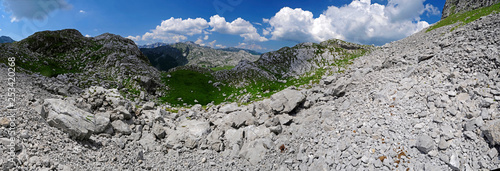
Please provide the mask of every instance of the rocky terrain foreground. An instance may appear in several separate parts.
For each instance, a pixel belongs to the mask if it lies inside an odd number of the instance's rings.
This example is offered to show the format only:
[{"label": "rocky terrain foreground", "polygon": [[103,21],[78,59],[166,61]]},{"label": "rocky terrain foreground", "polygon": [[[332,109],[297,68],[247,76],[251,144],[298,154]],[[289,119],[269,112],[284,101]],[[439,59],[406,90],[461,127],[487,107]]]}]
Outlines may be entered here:
[{"label": "rocky terrain foreground", "polygon": [[[7,110],[8,100],[0,101],[2,117],[0,121],[1,167],[5,170],[23,168],[27,170],[280,170],[484,170],[500,168],[498,153],[500,142],[500,52],[500,14],[493,14],[451,31],[454,25],[440,28],[427,33],[423,31],[402,40],[385,45],[364,56],[357,58],[349,70],[326,77],[308,89],[302,87],[286,89],[265,100],[241,106],[231,104],[203,107],[198,105],[186,110],[170,111],[152,101],[132,102],[122,97],[116,90],[92,86],[76,96],[55,95],[42,88],[49,86],[42,76],[16,73],[15,82],[16,96],[15,111]],[[8,66],[0,64],[2,99],[8,99]]]}]

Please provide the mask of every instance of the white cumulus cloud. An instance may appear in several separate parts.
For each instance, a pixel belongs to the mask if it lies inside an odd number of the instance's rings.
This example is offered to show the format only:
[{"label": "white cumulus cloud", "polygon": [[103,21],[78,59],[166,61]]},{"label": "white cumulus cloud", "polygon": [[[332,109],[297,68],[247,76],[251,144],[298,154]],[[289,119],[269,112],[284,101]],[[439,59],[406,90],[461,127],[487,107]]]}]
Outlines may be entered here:
[{"label": "white cumulus cloud", "polygon": [[73,7],[65,1],[67,0],[3,0],[3,6],[5,7],[5,11],[12,14],[11,17],[11,22],[15,22],[19,21],[24,18],[28,19],[43,20],[47,18],[49,14],[57,10],[62,9],[70,9]]},{"label": "white cumulus cloud", "polygon": [[79,13],[85,14],[86,12],[87,11],[81,10],[80,9]]},{"label": "white cumulus cloud", "polygon": [[298,8],[294,9],[287,7],[283,8],[270,19],[262,19],[271,26],[263,32],[264,35],[268,34],[272,35],[271,39],[276,40],[283,40],[299,42],[311,41],[318,42],[334,38],[341,39],[352,42],[367,44],[374,44],[378,45],[403,38],[421,30],[429,25],[426,21],[420,21],[420,16],[425,12],[435,15],[437,9],[430,4],[424,5],[424,0],[389,0],[387,5],[371,4],[371,0],[354,0],[350,4],[340,7],[331,6],[319,16],[315,18],[312,12]]},{"label": "white cumulus cloud", "polygon": [[191,36],[197,34],[201,34],[203,30],[204,29],[208,27],[208,24],[206,20],[201,18],[192,19],[190,18],[186,19],[176,18],[171,17],[170,19],[162,21],[161,25],[157,26],[155,30],[153,30],[153,32],[160,33],[170,33],[184,35],[189,35]]},{"label": "white cumulus cloud", "polygon": [[241,18],[237,18],[237,19],[231,22],[226,22],[225,18],[218,15],[213,15],[215,16],[210,17],[210,21],[209,24],[212,28],[212,30],[210,31],[226,34],[239,35],[245,39],[243,40],[252,41],[258,41],[260,42],[267,41],[267,38],[261,36],[257,33],[257,29],[249,22]]},{"label": "white cumulus cloud", "polygon": [[[238,35],[246,41],[257,41],[261,42],[269,40],[268,39],[259,35],[256,28],[249,22],[241,18],[239,18],[231,22],[226,22],[225,18],[218,15],[210,16],[210,22],[202,18],[191,19],[173,18],[173,17],[167,20],[162,21],[160,25],[141,36],[128,36],[128,38],[135,41],[156,42],[154,41],[173,42],[177,42],[187,40],[189,36],[204,34],[204,37],[198,39],[199,44],[203,44],[203,40],[208,40],[211,33],[216,32],[223,34]],[[215,47],[209,43],[207,44],[211,47]]]},{"label": "white cumulus cloud", "polygon": [[155,42],[153,41],[174,42],[178,42],[188,40],[186,35],[190,36],[203,33],[205,29],[209,27],[208,23],[205,19],[199,18],[193,19],[189,18],[187,19],[175,18],[171,17],[170,19],[162,21],[160,25],[156,26],[156,28],[148,32],[141,36],[128,36],[128,38],[137,42],[138,41]]}]

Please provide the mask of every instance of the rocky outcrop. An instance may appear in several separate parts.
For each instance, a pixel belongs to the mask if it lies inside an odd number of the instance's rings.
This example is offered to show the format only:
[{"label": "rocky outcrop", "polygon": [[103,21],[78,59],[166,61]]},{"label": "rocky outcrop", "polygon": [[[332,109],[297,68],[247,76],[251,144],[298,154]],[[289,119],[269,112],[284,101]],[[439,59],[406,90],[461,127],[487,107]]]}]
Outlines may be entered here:
[{"label": "rocky outcrop", "polygon": [[[38,32],[20,41],[14,43],[4,44],[0,47],[0,62],[4,62],[7,58],[15,56],[19,62],[17,66],[20,70],[31,73],[37,73],[50,78],[39,78],[39,85],[51,91],[64,95],[79,93],[81,89],[87,88],[93,85],[97,85],[108,88],[113,87],[118,87],[130,89],[142,90],[150,94],[155,94],[155,89],[161,84],[159,79],[160,73],[158,70],[151,66],[147,57],[142,54],[133,41],[129,40],[117,35],[107,33],[94,37],[84,37],[79,31],[72,29],[65,30]],[[148,77],[148,87],[143,86],[144,79],[135,79],[138,75],[142,78]],[[50,85],[56,83],[58,85]]]},{"label": "rocky outcrop", "polygon": [[94,122],[93,124],[94,116],[90,113],[89,113],[70,104],[62,100],[58,99],[45,99],[43,105],[40,110],[40,115],[45,118],[47,122],[50,126],[58,128],[65,132],[70,136],[78,140],[84,140],[89,138],[95,129]]},{"label": "rocky outcrop", "polygon": [[282,81],[291,78],[301,77],[310,72],[313,72],[320,68],[327,68],[342,67],[336,61],[355,56],[359,56],[373,49],[373,46],[360,45],[343,41],[341,40],[333,39],[318,43],[302,43],[292,47],[284,47],[277,51],[265,53],[256,61],[254,62],[243,60],[233,69],[225,71],[219,71],[213,74],[217,79],[228,81],[238,86],[245,85],[253,81],[263,80],[272,81]]},{"label": "rocky outcrop", "polygon": [[442,15],[442,19],[446,18],[451,15],[454,14],[468,11],[476,9],[483,7],[491,6],[492,5],[500,2],[500,0],[446,0],[446,2],[443,9]]}]

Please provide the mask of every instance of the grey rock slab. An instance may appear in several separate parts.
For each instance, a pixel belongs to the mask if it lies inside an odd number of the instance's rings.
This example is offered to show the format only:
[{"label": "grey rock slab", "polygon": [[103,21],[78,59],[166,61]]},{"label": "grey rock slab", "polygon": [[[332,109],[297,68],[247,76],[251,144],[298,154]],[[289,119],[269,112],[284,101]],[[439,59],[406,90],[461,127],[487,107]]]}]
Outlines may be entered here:
[{"label": "grey rock slab", "polygon": [[302,92],[295,90],[290,89],[286,89],[284,90],[279,92],[271,96],[271,102],[269,105],[275,113],[288,113],[292,111],[300,104],[306,99],[306,97]]},{"label": "grey rock slab", "polygon": [[207,144],[211,149],[216,151],[219,152],[223,150],[224,148],[222,141],[223,132],[221,130],[217,129],[216,129],[210,133],[207,137]]},{"label": "grey rock slab", "polygon": [[498,152],[496,148],[491,148],[487,153],[490,158],[493,159],[498,156]]},{"label": "grey rock slab", "polygon": [[425,135],[420,135],[417,139],[416,145],[417,149],[423,153],[427,154],[429,152],[434,149],[435,145],[434,141],[431,136]]},{"label": "grey rock slab", "polygon": [[278,126],[273,126],[269,127],[269,130],[274,133],[276,134],[280,134],[281,133],[283,129],[281,125],[276,125]]},{"label": "grey rock slab", "polygon": [[239,154],[240,156],[241,157],[249,161],[251,164],[256,165],[265,157],[265,155],[269,148],[273,147],[273,142],[269,139],[256,139],[258,140],[247,142],[242,146],[242,147]]},{"label": "grey rock slab", "polygon": [[239,128],[245,126],[252,125],[255,123],[255,119],[252,115],[252,114],[247,112],[241,111],[237,111],[239,112],[235,112],[231,113],[224,117],[224,119],[223,119],[226,123],[226,125],[236,128]]},{"label": "grey rock slab", "polygon": [[334,81],[335,81],[336,77],[334,76],[329,76],[323,79],[322,80],[325,85],[329,85],[330,84]]},{"label": "grey rock slab", "polygon": [[116,120],[111,123],[112,126],[115,131],[115,132],[120,133],[126,135],[130,135],[132,131],[130,128],[130,126],[126,123],[121,120]]},{"label": "grey rock slab", "polygon": [[270,129],[266,127],[263,125],[257,127],[253,125],[243,128],[244,134],[245,132],[245,138],[246,136],[247,141],[251,141],[256,139],[259,138],[264,138],[268,137],[269,138],[271,137],[271,133]]},{"label": "grey rock slab", "polygon": [[441,150],[445,150],[449,148],[450,144],[450,142],[448,142],[445,138],[441,138],[438,145],[438,149]]},{"label": "grey rock slab", "polygon": [[150,150],[154,150],[156,146],[156,138],[154,134],[150,133],[144,133],[139,141],[139,142],[143,148],[144,148],[149,151]]},{"label": "grey rock slab", "polygon": [[162,121],[163,119],[163,118],[161,114],[161,109],[156,109],[158,110],[143,110],[142,112],[149,120],[150,121]]},{"label": "grey rock slab", "polygon": [[44,117],[50,126],[55,127],[69,134],[70,137],[81,140],[88,139],[95,130],[95,127],[91,120],[95,116],[74,106],[63,100],[57,99],[45,99],[44,101],[43,108],[40,113],[42,117]]},{"label": "grey rock slab", "polygon": [[201,140],[205,138],[211,131],[210,126],[208,122],[199,121],[195,120],[185,120],[179,124],[176,128],[176,130],[167,130],[167,140],[166,138],[167,147],[172,148],[180,148],[184,141],[184,146],[192,149],[201,145]]},{"label": "grey rock slab", "polygon": [[460,93],[460,95],[459,93],[457,97],[456,97],[458,101],[464,102],[470,99],[470,98],[469,94],[465,93]]},{"label": "grey rock slab", "polygon": [[495,95],[496,96],[500,96],[500,91],[496,90],[491,90],[491,94]]},{"label": "grey rock slab", "polygon": [[164,127],[161,124],[157,123],[153,125],[152,132],[158,139],[162,139],[165,138],[166,134]]},{"label": "grey rock slab", "polygon": [[489,121],[482,127],[481,128],[483,132],[483,133],[486,137],[491,145],[500,145],[500,119],[496,119],[498,120]]},{"label": "grey rock slab", "polygon": [[278,115],[277,117],[281,125],[286,125],[291,123],[292,121],[293,123],[293,117],[289,115],[285,114],[283,115]]},{"label": "grey rock slab", "polygon": [[143,110],[151,110],[156,109],[154,108],[155,104],[154,102],[153,102],[146,102],[142,107]]},{"label": "grey rock slab", "polygon": [[449,165],[451,169],[456,170],[460,170],[461,163],[459,158],[457,154],[452,154],[450,158],[450,160]]},{"label": "grey rock slab", "polygon": [[228,146],[232,146],[234,144],[242,145],[243,135],[243,130],[241,129],[227,129],[224,136],[226,141],[228,142]]},{"label": "grey rock slab", "polygon": [[128,111],[125,106],[118,106],[118,107],[114,109],[114,113],[115,112],[120,115],[122,115],[124,119],[128,119],[132,118],[132,116],[130,112],[129,113],[129,109]]},{"label": "grey rock slab", "polygon": [[106,131],[106,129],[108,129],[110,125],[110,119],[111,113],[107,112],[105,113],[99,113],[95,114],[95,133],[101,133]]},{"label": "grey rock slab", "polygon": [[196,137],[199,137],[208,135],[210,132],[211,131],[210,126],[208,122],[199,121],[195,120],[186,120],[179,124],[180,125],[176,128],[179,130],[187,130],[187,133]]},{"label": "grey rock slab", "polygon": [[489,108],[491,105],[495,103],[495,100],[492,98],[483,98],[485,99],[481,100],[480,106],[485,108]]},{"label": "grey rock slab", "polygon": [[477,136],[474,132],[470,131],[465,131],[464,134],[465,137],[471,139],[475,141],[476,139],[477,141]]},{"label": "grey rock slab", "polygon": [[219,112],[224,113],[229,113],[237,111],[239,111],[242,109],[240,108],[239,108],[237,103],[230,103],[232,104],[228,104],[223,106],[219,108]]}]

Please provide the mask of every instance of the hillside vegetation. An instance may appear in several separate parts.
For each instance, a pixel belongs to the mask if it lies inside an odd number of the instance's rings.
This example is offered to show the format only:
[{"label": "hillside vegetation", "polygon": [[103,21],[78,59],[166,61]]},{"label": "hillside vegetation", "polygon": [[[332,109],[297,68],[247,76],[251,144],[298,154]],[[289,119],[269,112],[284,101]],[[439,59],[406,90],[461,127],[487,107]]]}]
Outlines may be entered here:
[{"label": "hillside vegetation", "polygon": [[[461,23],[457,26],[452,28],[452,32],[456,27],[462,26],[478,19],[484,16],[486,16],[492,13],[496,13],[500,12],[500,3],[497,3],[497,4],[490,6],[477,9],[465,12],[464,12],[453,14],[441,20],[427,29],[426,32],[428,32],[441,27],[457,23]],[[454,11],[453,8],[452,11]]]},{"label": "hillside vegetation", "polygon": [[333,73],[342,72],[351,64],[354,59],[365,54],[374,47],[369,46],[359,45],[338,40],[329,40],[318,44],[316,43],[308,43],[302,44],[292,47],[286,47],[274,52],[265,53],[257,62],[243,61],[235,67],[230,66],[214,68],[209,70],[194,66],[177,68],[170,72],[163,75],[162,82],[168,87],[161,100],[175,106],[182,106],[200,104],[204,105],[211,104],[219,104],[223,102],[233,102],[246,103],[270,97],[273,94],[291,86],[306,88],[308,84],[318,83],[320,79]]}]

